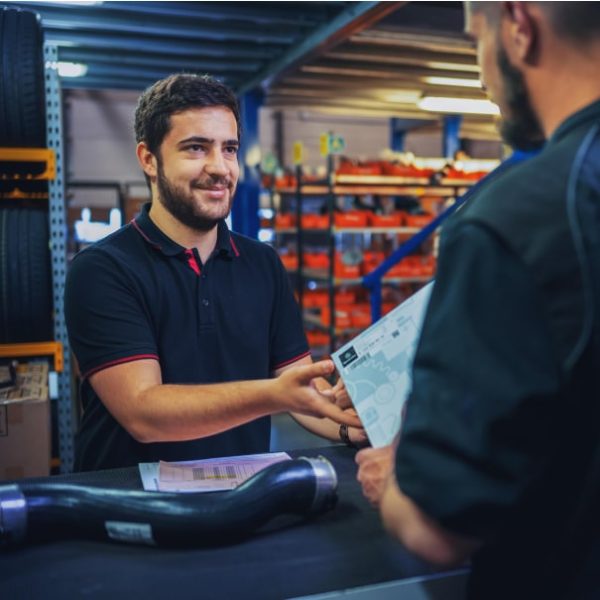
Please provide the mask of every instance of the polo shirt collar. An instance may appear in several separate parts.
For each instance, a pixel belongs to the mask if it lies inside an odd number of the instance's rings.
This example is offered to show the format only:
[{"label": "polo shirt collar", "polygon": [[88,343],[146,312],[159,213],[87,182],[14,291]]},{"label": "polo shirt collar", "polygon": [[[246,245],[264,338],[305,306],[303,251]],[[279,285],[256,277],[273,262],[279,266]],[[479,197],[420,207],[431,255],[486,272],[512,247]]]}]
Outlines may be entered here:
[{"label": "polo shirt collar", "polygon": [[[165,234],[159,228],[152,220],[149,215],[151,203],[146,203],[137,217],[132,220],[131,224],[147,243],[167,256],[175,256],[185,252],[186,248],[175,242]],[[239,256],[239,253],[224,219],[217,223],[217,239],[214,254],[231,257]]]},{"label": "polo shirt collar", "polygon": [[600,121],[600,100],[597,100],[578,111],[570,116],[558,127],[550,138],[549,142],[556,142],[581,125],[589,122]]}]

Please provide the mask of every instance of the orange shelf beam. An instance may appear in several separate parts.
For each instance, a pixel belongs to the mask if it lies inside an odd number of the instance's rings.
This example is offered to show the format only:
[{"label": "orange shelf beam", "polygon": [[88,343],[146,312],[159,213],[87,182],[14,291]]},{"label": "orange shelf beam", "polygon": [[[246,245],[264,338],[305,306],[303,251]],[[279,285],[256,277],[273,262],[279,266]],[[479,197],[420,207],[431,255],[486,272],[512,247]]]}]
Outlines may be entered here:
[{"label": "orange shelf beam", "polygon": [[43,356],[53,356],[54,360],[54,370],[58,372],[62,372],[64,365],[63,343],[52,341],[50,342],[38,342],[11,344],[4,344],[0,345],[0,357],[13,358]]},{"label": "orange shelf beam", "polygon": [[22,174],[0,175],[0,179],[9,180],[53,180],[56,176],[56,158],[53,150],[44,148],[9,148],[0,148],[0,162],[20,162],[43,163],[44,169],[40,174]]}]

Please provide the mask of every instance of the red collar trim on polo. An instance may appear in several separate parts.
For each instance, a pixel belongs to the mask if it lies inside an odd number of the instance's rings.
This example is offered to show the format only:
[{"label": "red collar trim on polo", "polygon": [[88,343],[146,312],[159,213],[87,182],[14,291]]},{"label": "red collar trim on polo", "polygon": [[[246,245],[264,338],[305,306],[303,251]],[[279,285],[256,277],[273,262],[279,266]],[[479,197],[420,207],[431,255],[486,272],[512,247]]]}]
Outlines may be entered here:
[{"label": "red collar trim on polo", "polygon": [[240,257],[240,253],[236,245],[232,236],[230,234],[229,238],[231,247],[236,257]]},{"label": "red collar trim on polo", "polygon": [[[143,206],[139,215],[131,221],[131,224],[147,243],[157,250],[168,256],[173,256],[186,253],[186,248],[181,246],[164,234],[161,230],[151,219],[149,215],[151,203],[148,203]],[[223,256],[236,257],[241,255],[226,224],[225,220],[220,220],[217,225],[217,238],[215,248],[215,254]]]}]

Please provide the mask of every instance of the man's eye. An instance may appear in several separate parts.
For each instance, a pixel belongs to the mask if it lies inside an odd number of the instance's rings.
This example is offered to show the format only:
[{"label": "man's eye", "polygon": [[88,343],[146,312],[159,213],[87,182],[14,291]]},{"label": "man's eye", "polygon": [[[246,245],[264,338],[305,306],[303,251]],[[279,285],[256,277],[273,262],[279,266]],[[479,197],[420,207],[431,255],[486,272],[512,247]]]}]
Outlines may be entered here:
[{"label": "man's eye", "polygon": [[234,155],[238,153],[238,147],[236,146],[229,146],[225,148],[225,152],[229,154],[233,154]]},{"label": "man's eye", "polygon": [[195,152],[197,152],[203,150],[203,146],[198,144],[194,144],[189,146],[188,146],[184,149],[189,150]]}]

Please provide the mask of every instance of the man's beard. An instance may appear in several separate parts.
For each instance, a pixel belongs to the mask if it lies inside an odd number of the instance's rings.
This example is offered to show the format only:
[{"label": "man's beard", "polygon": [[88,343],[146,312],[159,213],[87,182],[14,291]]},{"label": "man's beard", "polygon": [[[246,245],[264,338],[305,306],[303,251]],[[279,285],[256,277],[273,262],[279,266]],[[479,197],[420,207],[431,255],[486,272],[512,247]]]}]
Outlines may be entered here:
[{"label": "man's beard", "polygon": [[233,191],[230,185],[222,179],[211,178],[203,181],[193,181],[191,184],[197,188],[207,188],[216,184],[225,184],[229,193],[230,204],[225,215],[216,219],[201,213],[199,208],[195,204],[192,191],[188,192],[170,183],[164,173],[160,159],[157,162],[157,187],[159,194],[159,200],[168,212],[181,223],[191,229],[198,231],[209,231],[213,229],[221,219],[226,217],[229,213]]},{"label": "man's beard", "polygon": [[507,107],[507,117],[503,115],[500,125],[500,133],[504,141],[516,150],[529,151],[538,149],[545,143],[545,136],[538,119],[531,104],[522,73],[511,64],[503,47],[499,46],[497,57],[497,61],[503,82],[504,99]]}]

